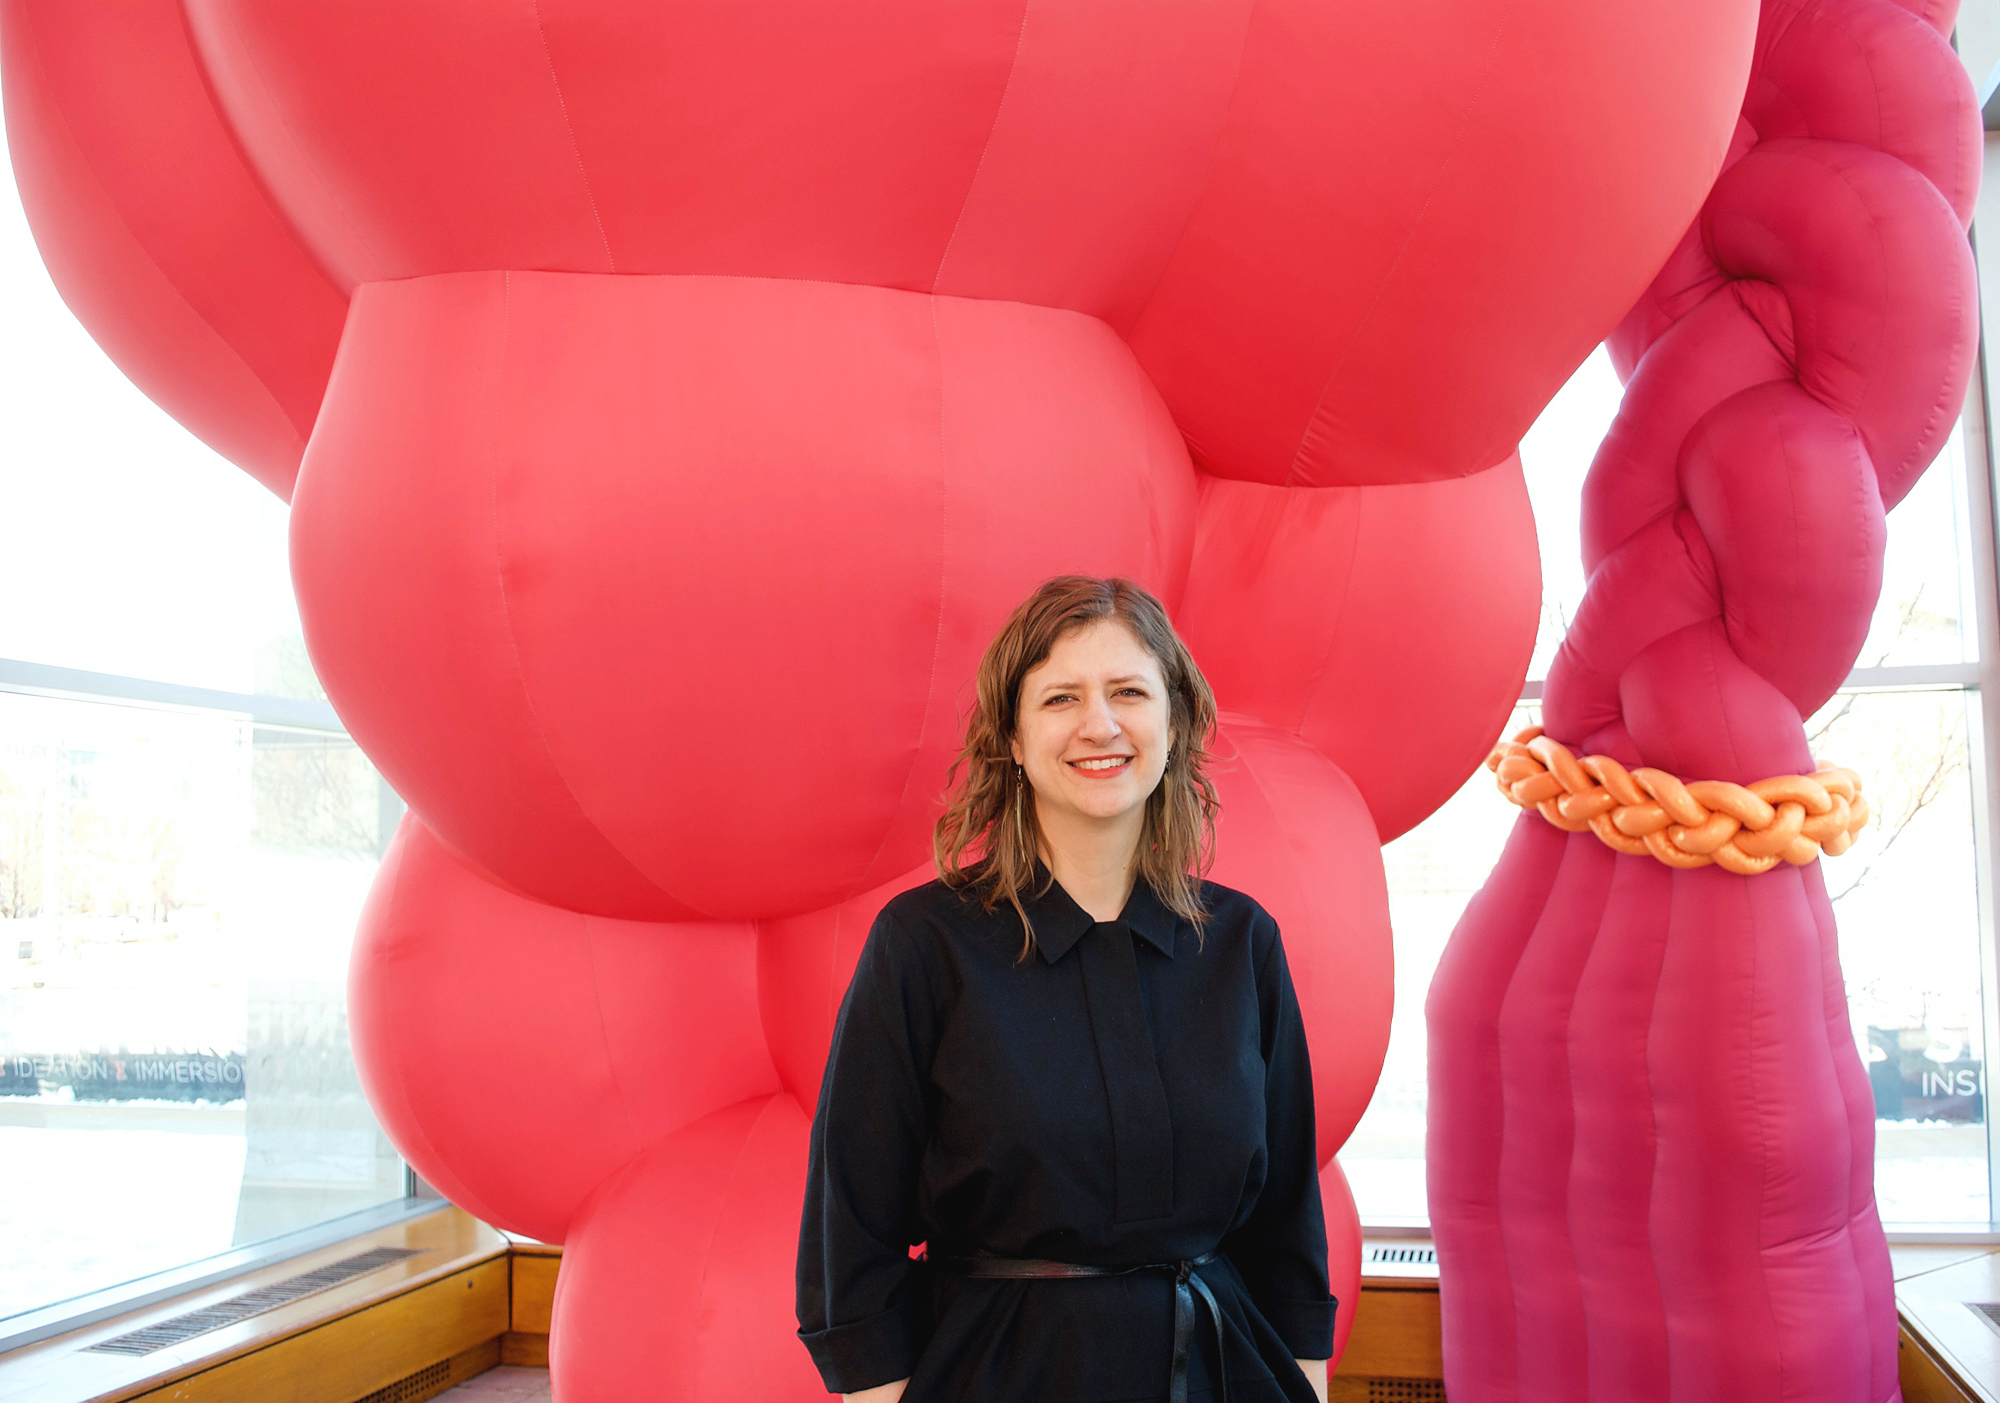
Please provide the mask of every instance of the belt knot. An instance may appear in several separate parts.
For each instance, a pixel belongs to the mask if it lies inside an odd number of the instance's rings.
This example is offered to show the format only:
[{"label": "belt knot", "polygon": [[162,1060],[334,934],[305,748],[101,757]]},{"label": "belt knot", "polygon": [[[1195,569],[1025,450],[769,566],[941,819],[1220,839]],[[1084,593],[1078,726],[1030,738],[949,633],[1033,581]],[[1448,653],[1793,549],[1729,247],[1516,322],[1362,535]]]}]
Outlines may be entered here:
[{"label": "belt knot", "polygon": [[1228,1403],[1229,1394],[1222,1313],[1212,1292],[1198,1269],[1221,1258],[1217,1249],[1194,1258],[1124,1267],[1104,1267],[1039,1259],[1006,1258],[984,1254],[936,1259],[934,1265],[942,1271],[971,1278],[1012,1279],[1051,1279],[1119,1276],[1154,1271],[1170,1272],[1174,1278],[1174,1317],[1170,1379],[1170,1403],[1187,1403],[1187,1384],[1194,1327],[1196,1296],[1200,1299],[1212,1325],[1216,1349],[1219,1403]]}]

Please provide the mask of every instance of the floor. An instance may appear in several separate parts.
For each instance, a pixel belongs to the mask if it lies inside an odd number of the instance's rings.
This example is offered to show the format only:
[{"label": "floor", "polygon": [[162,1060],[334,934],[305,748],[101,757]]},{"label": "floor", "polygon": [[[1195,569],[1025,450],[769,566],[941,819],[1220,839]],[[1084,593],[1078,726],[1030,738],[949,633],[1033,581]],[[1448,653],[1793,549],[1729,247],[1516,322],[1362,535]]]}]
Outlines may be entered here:
[{"label": "floor", "polygon": [[482,1373],[437,1397],[459,1403],[549,1403],[551,1396],[548,1369],[502,1366]]}]

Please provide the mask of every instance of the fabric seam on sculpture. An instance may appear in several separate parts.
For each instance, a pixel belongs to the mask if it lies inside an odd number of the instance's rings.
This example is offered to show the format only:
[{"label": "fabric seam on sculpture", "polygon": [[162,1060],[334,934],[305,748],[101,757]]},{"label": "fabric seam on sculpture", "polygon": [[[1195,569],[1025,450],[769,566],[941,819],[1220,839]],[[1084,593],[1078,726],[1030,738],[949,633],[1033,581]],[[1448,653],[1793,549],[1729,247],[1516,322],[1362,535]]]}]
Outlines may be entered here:
[{"label": "fabric seam on sculpture", "polygon": [[[302,432],[295,419],[258,372],[171,277],[141,240],[128,217],[98,177],[94,166],[86,160],[79,163],[105,207],[113,213],[122,232],[175,299],[206,329],[230,359],[239,366],[268,401],[278,416],[294,433],[302,455],[310,433],[310,424]],[[65,112],[61,112],[63,135],[70,146],[79,152],[83,149]],[[39,50],[30,50],[45,87],[54,90],[39,62]],[[296,465],[293,480],[293,491],[296,486]]]},{"label": "fabric seam on sculpture", "polygon": [[704,1244],[695,1297],[697,1313],[705,1296],[707,1282],[715,1253],[715,1245],[728,1209],[731,1194],[739,1177],[750,1146],[763,1119],[769,1114],[778,1096],[785,1094],[781,1090],[764,1099],[743,1135],[728,1173],[722,1180],[722,1190],[717,1200],[715,1216],[709,1225],[707,1240]]},{"label": "fabric seam on sculpture", "polygon": [[[1775,1358],[1779,1397],[1787,1393],[1786,1331],[1772,1291],[1772,1264],[1768,1256],[1776,1244],[1769,1242],[1773,1158],[1771,1118],[1763,1094],[1768,1079],[1750,1078],[1747,1096],[1757,1129],[1757,1188],[1756,1247],[1759,1270],[1755,1274]],[[1750,1016],[1740,1021],[1741,1056],[1754,1060],[1738,1065],[1754,1065],[1760,1021],[1758,1011],[1762,960],[1768,941],[1752,938],[1748,944]],[[1747,890],[1740,895],[1745,905],[1751,905],[1755,899]]]},{"label": "fabric seam on sculpture", "polygon": [[582,155],[547,38],[539,8],[540,0],[529,0],[537,36],[556,97],[573,156],[577,164],[584,191],[612,274],[617,272],[615,260],[594,194],[587,168]]},{"label": "fabric seam on sculpture", "polygon": [[840,1006],[845,996],[846,982],[839,977],[840,936],[846,913],[846,903],[840,903],[833,908],[833,932],[827,943],[827,1008],[829,1030],[837,1023]]},{"label": "fabric seam on sculpture", "polygon": [[[1355,504],[1346,563],[1337,604],[1331,616],[1336,621],[1328,633],[1317,663],[1305,689],[1294,730],[1301,740],[1333,660],[1345,623],[1352,615],[1347,606],[1363,540],[1362,515],[1367,507],[1369,495],[1365,489],[1349,488],[1354,494]],[[1305,489],[1287,487],[1279,489],[1288,493]]]},{"label": "fabric seam on sculpture", "polygon": [[[1882,468],[1874,463],[1873,449],[1861,427],[1863,407],[1876,380],[1880,360],[1879,356],[1870,365],[1850,407],[1826,405],[1854,428],[1879,482]],[[1884,253],[1887,242],[1883,235],[1884,221],[1874,203],[1849,177],[1846,171],[1826,164],[1825,169],[1842,184],[1864,215],[1878,256]],[[1794,370],[1799,384],[1824,405],[1827,399],[1813,392],[1807,384],[1799,363],[1801,358],[1795,329]],[[1907,165],[1888,152],[1874,147],[1863,147],[1872,154],[1879,154],[1910,170]],[[1895,466],[1899,473],[1917,447],[1914,443]]]},{"label": "fabric seam on sculpture", "polygon": [[[1252,0],[1246,5],[1227,97],[1221,105],[1221,114],[1211,134],[1207,155],[1203,159],[1200,179],[1193,184],[1190,198],[1179,227],[1151,287],[1135,305],[1128,324],[1119,334],[1129,342],[1150,309],[1178,259],[1189,229],[1204,205],[1214,173],[1214,167],[1241,90],[1242,70],[1258,8],[1257,0]],[[1190,455],[1194,457],[1192,441],[1189,437]]]},{"label": "fabric seam on sculpture", "polygon": [[[1789,501],[1793,535],[1790,566],[1789,594],[1795,599],[1807,593],[1805,583],[1800,577],[1799,562],[1805,558],[1808,547],[1803,537],[1805,516],[1801,495],[1800,472],[1788,471],[1783,479]],[[1794,454],[1794,444],[1790,426],[1783,415],[1773,415],[1775,433],[1786,465],[1790,466],[1800,461]],[[1785,613],[1785,633],[1774,653],[1780,659],[1787,654],[1798,627],[1800,611],[1788,609]],[[1743,655],[1728,638],[1728,612],[1725,604],[1723,611],[1724,637],[1740,659]]]},{"label": "fabric seam on sculpture", "polygon": [[[261,197],[294,237],[314,268],[350,303],[359,285],[372,279],[359,277],[353,269],[329,267],[323,245],[306,237],[292,214],[276,196],[261,170],[250,158],[247,146],[219,97],[214,76],[195,34],[191,8],[183,2],[179,8],[192,57],[215,117]],[[276,126],[288,139],[293,156],[310,175],[322,198],[330,205],[337,205],[330,183],[310,147],[300,139],[285,116],[283,106],[272,98],[270,87],[249,46],[243,40],[240,23],[233,22],[239,51],[246,55],[241,72],[258,86],[266,112],[274,114]],[[380,260],[380,250],[371,246],[366,250],[371,259]]]},{"label": "fabric seam on sculpture", "polygon": [[1743,761],[1738,749],[1736,730],[1731,723],[1731,714],[1718,663],[1718,644],[1741,666],[1748,668],[1729,641],[1726,608],[1723,598],[1726,591],[1721,579],[1720,559],[1717,561],[1717,611],[1713,620],[1695,626],[1701,630],[1703,669],[1700,680],[1711,692],[1712,714],[1721,718],[1720,732],[1727,746],[1729,768],[1741,773]]},{"label": "fabric seam on sculpture", "polygon": [[1472,124],[1472,115],[1494,76],[1495,60],[1500,43],[1516,11],[1511,3],[1495,26],[1478,85],[1465,107],[1450,144],[1440,161],[1429,193],[1377,284],[1367,309],[1355,324],[1345,350],[1330,370],[1304,425],[1281,486],[1294,487],[1300,463],[1331,389],[1352,356],[1361,334],[1371,321],[1445,183],[1444,175],[1454,162]]},{"label": "fabric seam on sculpture", "polygon": [[923,695],[924,702],[911,760],[894,809],[886,822],[876,849],[842,900],[850,900],[878,883],[870,879],[894,833],[920,766],[933,713],[935,687],[947,611],[949,571],[949,549],[948,522],[951,479],[947,464],[945,362],[935,294],[931,294],[929,310],[938,375],[938,432],[940,501],[939,534],[940,564],[936,623],[931,661]]},{"label": "fabric seam on sculpture", "polygon": [[[1941,419],[1952,415],[1949,386],[1941,387],[1933,399],[1925,420],[1924,429],[1910,452],[1905,454],[1903,462],[1898,464],[1899,484],[1902,490],[1899,500],[1914,488],[1917,476],[1921,476],[1922,469],[1905,483],[1900,475],[1908,469],[1922,443],[1930,438]],[[1962,324],[1965,320],[1965,303],[1962,296],[1963,288],[1955,289],[1952,298],[1952,306]],[[1879,477],[1878,473],[1878,496],[1879,492]],[[1885,504],[1885,514],[1888,509]]]},{"label": "fabric seam on sculpture", "polygon": [[592,927],[592,917],[586,913],[575,913],[582,924],[583,942],[590,969],[592,998],[596,1012],[601,1047],[605,1058],[606,1071],[635,1153],[646,1144],[634,1120],[630,1104],[618,1074],[618,1061],[613,1053],[602,996],[602,980],[596,956],[596,944]]},{"label": "fabric seam on sculpture", "polygon": [[995,106],[988,133],[966,189],[931,284],[930,293],[938,294],[945,268],[973,196],[1006,107],[1025,42],[1025,35],[1033,0],[1022,0],[1022,13],[1014,50],[1000,97]]},{"label": "fabric seam on sculpture", "polygon": [[[423,1142],[422,1146],[433,1164],[445,1163],[446,1159],[423,1123],[423,1119],[410,1092],[411,1081],[402,1058],[390,1059],[390,1064],[401,1101],[408,1113],[410,1127]],[[408,860],[408,849],[399,849],[393,869],[389,871],[387,899],[383,909],[390,914],[386,924],[393,924],[397,894],[402,884],[403,869]],[[468,1192],[460,1179],[457,1196],[473,1212],[491,1222],[496,1220],[483,1204],[477,1203],[478,1196]],[[454,1170],[452,1176],[456,1181],[461,1178]]]},{"label": "fabric seam on sculpture", "polygon": [[[513,621],[501,548],[498,467],[501,437],[496,431],[489,467],[489,480],[494,561],[502,628],[515,669],[524,709],[540,751],[585,826],[600,843],[626,865],[640,882],[708,919],[717,918],[675,893],[666,891],[596,823],[570,783],[549,742],[533,700]],[[496,400],[504,403],[507,347],[511,336],[511,272],[501,271],[503,290],[500,348],[495,360]]]},{"label": "fabric seam on sculpture", "polygon": [[[1254,788],[1259,796],[1273,812],[1277,812],[1277,806],[1273,801],[1261,778],[1254,766],[1243,760],[1240,741],[1237,745],[1237,751],[1241,772]],[[1282,933],[1280,932],[1279,938],[1272,942],[1272,947],[1266,951],[1263,962],[1258,966],[1258,974],[1260,978],[1263,972],[1273,957],[1275,952],[1282,948]],[[1319,1170],[1323,1171],[1327,1162],[1331,1162],[1331,1157],[1326,1161],[1320,1161],[1318,1155],[1317,1132],[1316,1130],[1315,1139],[1314,1154],[1315,1162]],[[1298,886],[1297,875],[1293,872],[1292,879],[1294,888]]]}]

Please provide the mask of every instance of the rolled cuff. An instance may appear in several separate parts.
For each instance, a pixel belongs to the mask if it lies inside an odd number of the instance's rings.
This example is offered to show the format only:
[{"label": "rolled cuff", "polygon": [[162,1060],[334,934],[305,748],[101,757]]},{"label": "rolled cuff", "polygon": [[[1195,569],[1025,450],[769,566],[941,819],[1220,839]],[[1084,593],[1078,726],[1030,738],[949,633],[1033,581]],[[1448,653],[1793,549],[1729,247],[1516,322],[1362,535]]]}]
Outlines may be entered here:
[{"label": "rolled cuff", "polygon": [[926,1342],[925,1322],[919,1319],[913,1300],[907,1299],[872,1317],[810,1333],[799,1331],[829,1393],[852,1393],[910,1377]]},{"label": "rolled cuff", "polygon": [[1326,1359],[1332,1356],[1338,1301],[1331,1298],[1320,1301],[1300,1301],[1281,1299],[1267,1299],[1257,1302],[1260,1311],[1296,1359]]}]

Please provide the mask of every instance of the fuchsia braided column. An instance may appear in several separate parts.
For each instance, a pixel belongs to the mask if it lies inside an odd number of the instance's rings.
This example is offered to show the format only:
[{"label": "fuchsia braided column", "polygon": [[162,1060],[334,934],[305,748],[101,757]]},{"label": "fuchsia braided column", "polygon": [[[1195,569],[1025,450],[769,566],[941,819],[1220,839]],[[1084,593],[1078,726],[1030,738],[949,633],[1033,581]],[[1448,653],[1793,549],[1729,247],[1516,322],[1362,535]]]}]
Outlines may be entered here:
[{"label": "fuchsia braided column", "polygon": [[[1846,1015],[1831,912],[1819,864],[1748,878],[1614,854],[1591,834],[1565,835],[1529,812],[1453,937],[1430,992],[1430,1199],[1444,1282],[1446,1381],[1456,1403],[1629,1399],[1888,1400],[1898,1397],[1891,1278],[1872,1188],[1873,1106]],[[1569,747],[1698,779],[1752,780],[1813,769],[1801,721],[1831,696],[1863,643],[1879,586],[1885,510],[1901,498],[1947,438],[1969,377],[1976,337],[1974,272],[1964,232],[1977,184],[1981,132],[1966,74],[1945,40],[1956,6],[1871,0],[1767,0],[1732,156],[1693,229],[1610,342],[1627,394],[1586,485],[1583,547],[1590,588],[1547,683],[1545,728]]]}]

